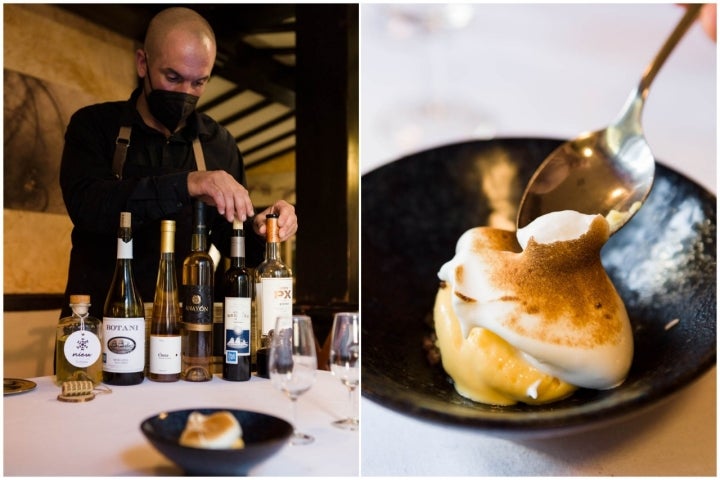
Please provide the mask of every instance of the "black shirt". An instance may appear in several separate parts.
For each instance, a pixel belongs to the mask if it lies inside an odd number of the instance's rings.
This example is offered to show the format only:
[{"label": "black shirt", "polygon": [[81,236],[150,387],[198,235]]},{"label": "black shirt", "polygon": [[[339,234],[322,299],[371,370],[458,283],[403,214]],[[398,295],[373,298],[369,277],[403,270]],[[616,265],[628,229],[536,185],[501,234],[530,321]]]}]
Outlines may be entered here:
[{"label": "black shirt", "polygon": [[[231,134],[207,115],[196,112],[188,119],[186,127],[167,138],[161,132],[146,126],[135,106],[141,90],[137,88],[128,101],[97,104],[82,108],[73,115],[67,128],[60,172],[60,183],[66,207],[73,225],[69,272],[61,316],[70,315],[68,303],[70,294],[89,294],[91,298],[91,315],[101,318],[103,307],[116,264],[117,234],[121,210],[132,213],[134,277],[144,302],[153,302],[159,260],[160,220],[165,219],[176,220],[175,252],[179,282],[181,282],[182,262],[190,250],[192,222],[192,202],[187,190],[187,174],[197,169],[192,147],[193,138],[199,137],[208,170],[226,170],[241,184],[246,185],[243,158]],[[226,257],[229,253],[229,240],[231,224],[212,207],[207,207],[209,244],[214,244]],[[132,125],[132,133],[121,180],[113,175],[112,162],[120,125]],[[249,220],[245,225],[247,266],[255,266],[262,260],[265,242],[254,233]]]}]

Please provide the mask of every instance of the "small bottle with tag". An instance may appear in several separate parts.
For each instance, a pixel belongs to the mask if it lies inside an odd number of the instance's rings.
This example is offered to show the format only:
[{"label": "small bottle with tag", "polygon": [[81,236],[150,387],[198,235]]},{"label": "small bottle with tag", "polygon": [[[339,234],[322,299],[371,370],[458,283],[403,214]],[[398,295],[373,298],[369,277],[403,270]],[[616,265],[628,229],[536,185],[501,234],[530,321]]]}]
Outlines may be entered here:
[{"label": "small bottle with tag", "polygon": [[61,386],[64,382],[73,381],[90,381],[95,385],[102,383],[102,325],[100,320],[89,315],[90,295],[70,295],[70,306],[73,312],[71,316],[61,319],[56,330],[56,384]]}]

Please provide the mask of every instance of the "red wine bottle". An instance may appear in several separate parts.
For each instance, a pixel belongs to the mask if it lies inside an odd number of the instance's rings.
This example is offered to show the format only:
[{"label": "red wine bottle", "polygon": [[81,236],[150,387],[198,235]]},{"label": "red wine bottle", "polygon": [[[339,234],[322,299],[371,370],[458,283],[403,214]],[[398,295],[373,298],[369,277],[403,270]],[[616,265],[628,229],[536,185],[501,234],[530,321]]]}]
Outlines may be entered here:
[{"label": "red wine bottle", "polygon": [[242,222],[235,219],[231,238],[230,265],[224,276],[224,300],[223,304],[224,330],[224,344],[223,379],[233,381],[246,381],[250,379],[251,373],[251,323],[252,281],[248,270],[245,266],[245,242]]}]

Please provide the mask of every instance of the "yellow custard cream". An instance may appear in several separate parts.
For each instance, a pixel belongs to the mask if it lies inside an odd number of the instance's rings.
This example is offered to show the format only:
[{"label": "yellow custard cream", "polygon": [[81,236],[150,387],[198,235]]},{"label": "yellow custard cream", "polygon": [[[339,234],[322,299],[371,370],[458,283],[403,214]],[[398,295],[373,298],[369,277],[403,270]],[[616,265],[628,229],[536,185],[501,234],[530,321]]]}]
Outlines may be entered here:
[{"label": "yellow custard cream", "polygon": [[609,224],[602,215],[585,215],[570,210],[544,215],[517,232],[479,226],[466,232],[458,240],[455,257],[444,265],[438,274],[441,281],[434,308],[435,330],[444,370],[453,378],[458,393],[475,401],[497,405],[509,405],[519,402],[531,404],[549,403],[566,397],[579,387],[597,389],[610,389],[622,383],[627,375],[633,356],[632,332],[625,307],[601,264],[600,251],[609,237]]}]

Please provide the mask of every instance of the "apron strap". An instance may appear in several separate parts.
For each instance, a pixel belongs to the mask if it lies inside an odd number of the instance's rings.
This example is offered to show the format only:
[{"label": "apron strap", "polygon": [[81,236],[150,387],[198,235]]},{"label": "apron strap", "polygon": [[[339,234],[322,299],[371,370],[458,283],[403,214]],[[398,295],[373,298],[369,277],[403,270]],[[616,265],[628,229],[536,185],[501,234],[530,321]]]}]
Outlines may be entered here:
[{"label": "apron strap", "polygon": [[128,149],[130,145],[131,126],[121,126],[116,140],[116,144],[114,152],[112,169],[117,179],[122,179],[122,172]]},{"label": "apron strap", "polygon": [[[118,133],[114,152],[112,168],[117,179],[122,179],[122,173],[127,154],[127,151],[130,145],[131,126],[121,126]],[[206,171],[206,165],[204,156],[199,138],[195,138],[193,141],[193,150],[198,170],[199,171]]]},{"label": "apron strap", "polygon": [[205,161],[204,156],[199,138],[196,137],[193,141],[193,149],[198,171],[206,171],[206,165]]}]

